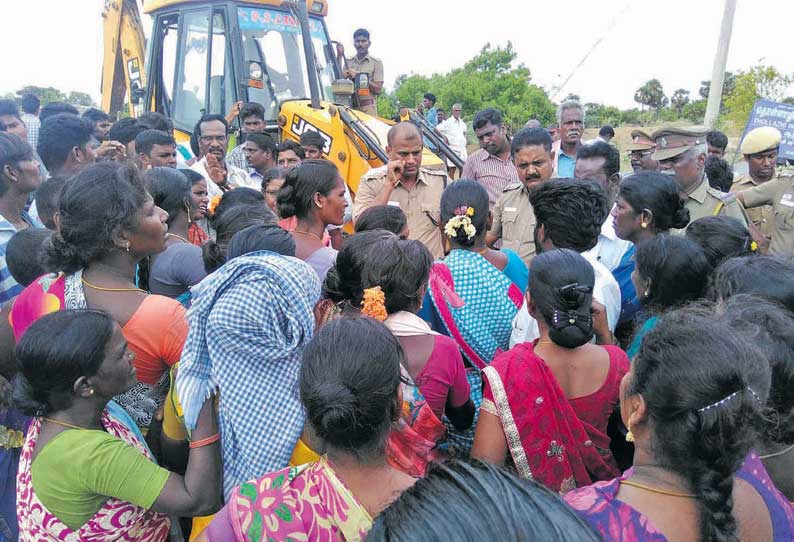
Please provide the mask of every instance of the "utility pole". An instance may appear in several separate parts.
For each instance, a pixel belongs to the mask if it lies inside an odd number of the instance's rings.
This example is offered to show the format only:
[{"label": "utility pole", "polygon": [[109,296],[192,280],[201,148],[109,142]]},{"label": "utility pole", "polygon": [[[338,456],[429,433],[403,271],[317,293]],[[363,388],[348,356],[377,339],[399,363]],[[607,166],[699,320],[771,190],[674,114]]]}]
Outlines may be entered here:
[{"label": "utility pole", "polygon": [[725,0],[724,8],[718,44],[714,60],[710,89],[704,121],[704,125],[709,129],[713,128],[719,113],[723,88],[726,65],[733,25],[733,21],[736,5],[736,0]]}]

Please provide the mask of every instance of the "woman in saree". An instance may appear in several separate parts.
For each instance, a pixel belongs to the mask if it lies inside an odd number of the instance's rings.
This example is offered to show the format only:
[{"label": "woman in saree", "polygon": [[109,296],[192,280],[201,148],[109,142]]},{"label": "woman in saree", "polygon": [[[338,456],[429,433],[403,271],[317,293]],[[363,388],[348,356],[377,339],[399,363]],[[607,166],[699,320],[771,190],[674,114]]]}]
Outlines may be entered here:
[{"label": "woman in saree", "polygon": [[437,443],[446,431],[443,421],[445,414],[456,429],[463,431],[471,427],[475,410],[461,354],[455,341],[432,330],[426,322],[416,315],[424,295],[432,260],[431,254],[423,244],[414,240],[402,240],[392,235],[374,244],[372,251],[378,258],[369,258],[362,271],[364,293],[363,314],[382,320],[399,341],[404,351],[402,398],[403,402],[403,415],[398,426],[390,436],[388,449],[390,461],[406,473],[423,477],[427,463],[435,457]]},{"label": "woman in saree", "polygon": [[479,370],[488,365],[497,353],[508,349],[512,320],[521,305],[528,278],[526,265],[516,265],[521,259],[510,250],[500,251],[488,248],[484,243],[490,220],[487,192],[479,182],[460,179],[446,188],[441,198],[441,218],[451,249],[445,260],[434,263],[431,269],[428,289],[420,315],[436,330],[456,340],[467,361]]},{"label": "woman in saree", "polygon": [[607,540],[618,542],[714,541],[759,542],[780,542],[794,540],[794,513],[789,503],[774,487],[758,457],[751,452],[764,425],[764,409],[770,385],[769,363],[752,342],[721,322],[716,314],[690,305],[662,316],[658,324],[648,333],[620,388],[621,416],[635,445],[633,467],[621,476],[567,493],[565,500]]},{"label": "woman in saree", "polygon": [[28,327],[44,314],[65,309],[103,309],[119,324],[135,356],[137,384],[119,395],[116,400],[145,432],[148,428],[155,412],[163,404],[168,388],[169,368],[179,360],[187,332],[185,310],[178,301],[160,295],[149,295],[135,285],[136,269],[139,261],[164,250],[167,237],[166,213],[155,205],[135,167],[103,162],[88,167],[70,179],[61,195],[59,205],[59,230],[54,233],[47,249],[50,268],[61,272],[42,276],[31,284],[11,303],[7,304],[0,313],[0,358],[5,366],[13,357],[13,347]]},{"label": "woman in saree", "polygon": [[[528,271],[518,255],[510,250],[499,251],[488,248],[485,243],[485,236],[490,227],[491,218],[487,191],[480,183],[470,180],[457,180],[444,190],[441,200],[441,219],[451,250],[444,260],[435,262],[431,268],[427,291],[419,314],[435,331],[451,337],[456,341],[467,364],[467,377],[471,386],[471,397],[478,410],[482,395],[480,371],[489,364],[497,354],[508,349],[512,328],[512,322],[521,306],[528,279]],[[450,452],[461,455],[468,455],[473,441],[473,429],[460,433],[453,427],[449,427]]]},{"label": "woman in saree", "polygon": [[530,313],[538,322],[540,338],[531,343],[523,343],[500,355],[483,371],[484,387],[481,415],[472,452],[474,457],[500,465],[509,459],[522,477],[536,480],[555,492],[561,492],[619,475],[619,471],[610,450],[607,428],[610,416],[617,409],[619,383],[630,367],[625,353],[617,347],[590,344],[593,335],[592,294],[595,279],[593,267],[579,254],[566,248],[541,253],[533,260],[527,302]]},{"label": "woman in saree", "polygon": [[381,241],[394,237],[389,231],[376,229],[369,231],[356,233],[346,239],[343,247],[339,252],[335,263],[329,270],[323,283],[321,299],[316,309],[316,318],[319,325],[344,314],[356,314],[360,312],[363,299],[362,274],[364,265],[369,261],[372,248]]},{"label": "woman in saree", "polygon": [[406,489],[414,485],[414,478],[392,467],[387,460],[387,438],[401,413],[401,366],[405,360],[400,344],[386,327],[369,317],[337,318],[321,328],[305,350],[299,380],[299,392],[311,432],[321,443],[326,452],[318,462],[293,468],[279,469],[246,482],[234,488],[225,506],[199,539],[211,542],[238,542],[303,540],[309,542],[359,542],[364,540],[374,518]]},{"label": "woman in saree", "polygon": [[320,284],[312,268],[299,259],[262,251],[239,256],[227,262],[193,289],[193,304],[188,314],[190,328],[176,377],[176,392],[184,414],[184,424],[188,431],[193,430],[202,404],[210,392],[217,388],[220,398],[218,417],[223,457],[223,495],[228,496],[234,487],[258,475],[286,467],[304,429],[305,414],[295,391],[303,352],[315,329],[313,309],[320,295]]},{"label": "woman in saree", "polygon": [[133,352],[124,337],[121,327],[103,312],[91,310],[63,310],[43,316],[29,327],[15,350],[20,373],[16,381],[15,400],[28,414],[35,416],[27,432],[20,460],[17,482],[17,511],[21,542],[50,542],[88,540],[103,542],[134,540],[140,542],[163,542],[168,539],[170,521],[167,515],[188,516],[213,512],[220,506],[220,460],[217,429],[211,398],[204,401],[192,438],[189,461],[184,477],[158,466],[135,423],[111,400],[136,384]]}]

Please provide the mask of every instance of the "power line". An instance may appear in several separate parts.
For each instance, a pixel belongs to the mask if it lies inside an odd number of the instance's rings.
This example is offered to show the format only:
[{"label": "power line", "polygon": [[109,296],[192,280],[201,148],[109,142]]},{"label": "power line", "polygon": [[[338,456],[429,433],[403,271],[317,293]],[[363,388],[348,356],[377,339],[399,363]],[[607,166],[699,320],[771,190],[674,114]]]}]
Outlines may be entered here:
[{"label": "power line", "polygon": [[631,7],[631,2],[628,2],[617,14],[612,17],[606,29],[603,33],[588,50],[579,62],[559,86],[552,88],[550,100],[554,100],[561,92],[572,78],[587,60],[604,39],[613,29],[619,20]]}]

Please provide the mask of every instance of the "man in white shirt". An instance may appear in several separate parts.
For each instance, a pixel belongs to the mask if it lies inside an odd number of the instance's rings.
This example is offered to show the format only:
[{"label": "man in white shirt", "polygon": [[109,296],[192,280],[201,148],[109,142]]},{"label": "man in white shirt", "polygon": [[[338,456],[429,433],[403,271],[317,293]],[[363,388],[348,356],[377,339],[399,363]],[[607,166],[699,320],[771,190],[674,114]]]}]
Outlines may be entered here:
[{"label": "man in white shirt", "polygon": [[[621,179],[620,172],[620,158],[619,151],[614,147],[600,140],[595,140],[580,147],[577,153],[574,177],[580,180],[594,180],[603,188],[607,195],[607,202],[609,210],[613,207]],[[611,272],[614,272],[631,246],[630,242],[618,238],[612,225],[612,217],[608,214],[601,227],[596,246],[589,250],[585,256],[600,262]]]},{"label": "man in white shirt", "polygon": [[247,171],[227,163],[225,159],[228,143],[228,123],[222,115],[214,114],[202,115],[193,130],[198,142],[199,154],[199,160],[190,168],[200,174],[207,180],[209,197],[212,198],[237,187],[248,187],[260,191],[262,185],[251,179]]},{"label": "man in white shirt", "polygon": [[[529,196],[536,218],[535,235],[535,246],[538,253],[559,248],[565,248],[577,251],[590,262],[595,272],[594,300],[604,306],[610,333],[614,332],[621,311],[621,295],[618,283],[607,268],[588,252],[596,246],[601,227],[609,211],[606,193],[600,185],[594,181],[566,179],[555,179],[539,184]],[[536,321],[529,314],[525,303],[514,320],[510,346],[536,339],[539,335]],[[599,343],[613,343],[611,337],[595,337]]]},{"label": "man in white shirt", "polygon": [[[439,124],[436,129],[440,133],[445,137],[450,148],[465,162],[468,158],[467,149],[467,137],[466,139],[467,127],[465,121],[461,118],[462,108],[461,104],[457,103],[452,106],[452,116]],[[456,167],[448,162],[448,171],[450,178],[454,178]]]}]

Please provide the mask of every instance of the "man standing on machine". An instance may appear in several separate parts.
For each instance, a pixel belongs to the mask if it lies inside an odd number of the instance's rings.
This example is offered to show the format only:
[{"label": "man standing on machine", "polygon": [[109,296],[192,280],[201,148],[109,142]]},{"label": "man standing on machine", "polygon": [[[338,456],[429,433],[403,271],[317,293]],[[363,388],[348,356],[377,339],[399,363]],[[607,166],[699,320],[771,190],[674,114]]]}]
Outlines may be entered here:
[{"label": "man standing on machine", "polygon": [[342,68],[344,77],[352,80],[355,86],[354,101],[354,108],[371,115],[377,116],[377,97],[381,93],[384,82],[384,74],[382,61],[369,54],[370,40],[370,35],[368,30],[361,28],[355,31],[353,36],[356,55],[350,58],[344,58],[344,48],[341,44],[337,44],[338,61]]}]

